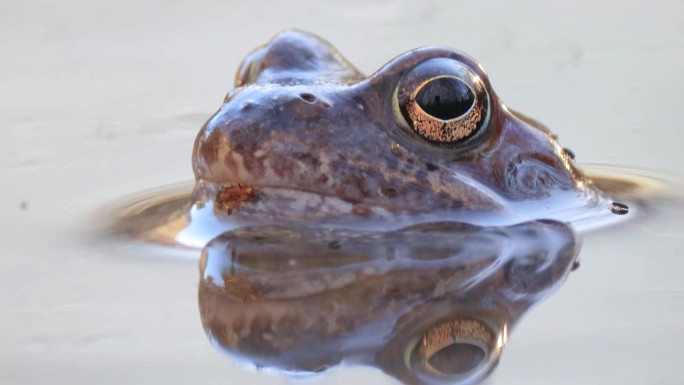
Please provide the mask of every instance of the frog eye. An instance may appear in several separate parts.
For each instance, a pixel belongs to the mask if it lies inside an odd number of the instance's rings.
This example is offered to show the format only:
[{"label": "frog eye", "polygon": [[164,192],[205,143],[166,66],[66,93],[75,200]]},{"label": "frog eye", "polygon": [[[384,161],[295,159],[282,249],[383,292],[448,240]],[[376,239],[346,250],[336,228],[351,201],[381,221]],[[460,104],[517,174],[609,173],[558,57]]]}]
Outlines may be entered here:
[{"label": "frog eye", "polygon": [[489,97],[480,78],[462,64],[454,60],[442,58],[427,61],[419,65],[407,74],[397,90],[397,102],[403,118],[415,133],[430,141],[447,144],[464,142],[476,136],[485,127],[488,120]]},{"label": "frog eye", "polygon": [[427,331],[414,346],[409,358],[409,365],[415,370],[428,376],[447,379],[451,382],[469,381],[487,371],[497,360],[502,347],[501,337],[496,334],[486,323],[475,319],[456,319],[435,325]]}]

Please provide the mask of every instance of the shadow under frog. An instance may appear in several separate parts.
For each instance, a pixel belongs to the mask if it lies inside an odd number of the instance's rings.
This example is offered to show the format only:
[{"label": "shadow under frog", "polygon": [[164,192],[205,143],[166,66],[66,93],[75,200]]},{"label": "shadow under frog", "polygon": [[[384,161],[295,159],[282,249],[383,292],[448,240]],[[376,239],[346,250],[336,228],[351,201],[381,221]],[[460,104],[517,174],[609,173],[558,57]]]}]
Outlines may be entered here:
[{"label": "shadow under frog", "polygon": [[368,78],[364,76],[323,40],[304,32],[286,31],[245,58],[222,106],[201,129],[194,144],[192,163],[196,181],[192,194],[152,207],[130,206],[135,213],[120,221],[118,231],[158,242],[203,247],[199,299],[204,327],[215,344],[258,365],[292,371],[319,371],[341,362],[373,365],[408,384],[477,382],[494,368],[511,329],[527,309],[555,290],[576,262],[578,243],[573,227],[582,219],[611,215],[611,203],[598,188],[573,165],[572,153],[559,146],[554,134],[538,122],[506,107],[498,98],[480,64],[460,51],[436,47],[420,48],[397,57]]},{"label": "shadow under frog", "polygon": [[272,225],[248,227],[225,233],[211,241],[202,252],[199,306],[203,325],[214,345],[257,366],[297,372],[318,372],[342,362],[375,366],[406,384],[470,383],[481,379],[495,367],[512,327],[529,308],[557,288],[577,260],[578,244],[570,226],[554,221],[536,221],[505,227],[481,227],[462,223],[444,222],[416,225],[395,231],[378,233],[330,228]]}]

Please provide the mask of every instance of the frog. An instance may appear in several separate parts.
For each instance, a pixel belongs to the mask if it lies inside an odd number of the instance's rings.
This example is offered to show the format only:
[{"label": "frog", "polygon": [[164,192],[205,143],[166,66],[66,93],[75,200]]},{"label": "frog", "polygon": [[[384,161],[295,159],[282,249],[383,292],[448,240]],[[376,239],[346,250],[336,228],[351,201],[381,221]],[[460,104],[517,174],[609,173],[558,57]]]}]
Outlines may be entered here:
[{"label": "frog", "polygon": [[568,221],[572,209],[592,207],[608,208],[604,195],[574,164],[574,154],[560,145],[557,136],[540,122],[506,106],[496,94],[485,71],[475,59],[458,50],[433,46],[414,49],[397,57],[369,76],[365,76],[326,41],[310,33],[289,29],[276,35],[271,41],[249,54],[239,66],[234,83],[217,112],[202,126],[193,145],[192,166],[196,181],[192,198],[197,208],[211,207],[211,216],[223,223],[250,223],[261,221],[352,224],[359,227],[388,226],[396,228],[422,222],[449,219],[478,224],[508,224],[543,218]]},{"label": "frog", "polygon": [[578,264],[579,240],[572,226],[573,216],[591,210],[610,211],[608,197],[574,165],[574,156],[545,125],[505,105],[493,89],[486,71],[475,59],[458,50],[434,46],[413,49],[395,58],[368,77],[358,70],[328,42],[311,33],[287,29],[248,55],[237,70],[233,86],[218,109],[200,129],[193,146],[192,165],[195,178],[188,228],[199,222],[211,234],[201,241],[199,307],[203,326],[214,345],[255,365],[291,371],[318,372],[342,362],[373,365],[406,384],[467,383],[483,379],[496,366],[510,329],[529,308],[552,293]]}]

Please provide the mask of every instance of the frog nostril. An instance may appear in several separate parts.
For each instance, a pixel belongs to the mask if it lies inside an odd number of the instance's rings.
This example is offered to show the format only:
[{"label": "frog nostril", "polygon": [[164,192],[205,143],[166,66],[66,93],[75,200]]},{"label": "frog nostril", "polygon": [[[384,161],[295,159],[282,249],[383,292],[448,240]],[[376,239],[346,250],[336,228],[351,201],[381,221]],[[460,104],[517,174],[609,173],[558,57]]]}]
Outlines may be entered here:
[{"label": "frog nostril", "polygon": [[252,109],[256,106],[256,103],[250,102],[252,101],[248,101],[241,104],[240,109],[242,112],[246,112],[251,110]]},{"label": "frog nostril", "polygon": [[312,94],[308,93],[302,93],[298,96],[300,96],[300,98],[308,103],[313,103],[316,101],[316,97]]}]

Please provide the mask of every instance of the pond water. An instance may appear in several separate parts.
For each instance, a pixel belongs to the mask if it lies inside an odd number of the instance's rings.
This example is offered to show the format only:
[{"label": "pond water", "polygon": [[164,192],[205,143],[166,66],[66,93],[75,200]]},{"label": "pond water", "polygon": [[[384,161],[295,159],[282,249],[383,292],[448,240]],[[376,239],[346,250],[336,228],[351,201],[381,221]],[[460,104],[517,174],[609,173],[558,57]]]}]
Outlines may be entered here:
[{"label": "pond water", "polygon": [[[555,294],[530,311],[514,329],[499,364],[487,383],[523,384],[576,383],[681,383],[680,348],[684,340],[684,261],[679,251],[684,242],[680,219],[684,211],[680,197],[682,155],[677,112],[684,99],[681,64],[684,53],[684,4],[677,2],[572,2],[527,1],[499,4],[465,1],[241,2],[79,2],[70,0],[58,3],[41,1],[0,4],[0,25],[3,59],[0,63],[0,175],[3,181],[1,212],[4,252],[0,264],[1,295],[0,374],[1,383],[158,383],[289,383],[297,380],[279,374],[252,371],[216,352],[205,336],[198,308],[199,262],[180,249],[154,253],[136,242],[105,242],[101,236],[103,220],[121,200],[155,188],[192,180],[189,156],[197,130],[221,103],[242,57],[281,29],[295,27],[312,31],[328,39],[363,72],[370,73],[401,52],[428,44],[458,47],[483,63],[498,94],[510,105],[548,124],[581,163],[620,165],[658,180],[663,187],[632,221],[582,234],[581,265]],[[344,367],[312,379],[316,383],[329,384],[355,382],[394,383],[380,371],[365,367]]]}]

